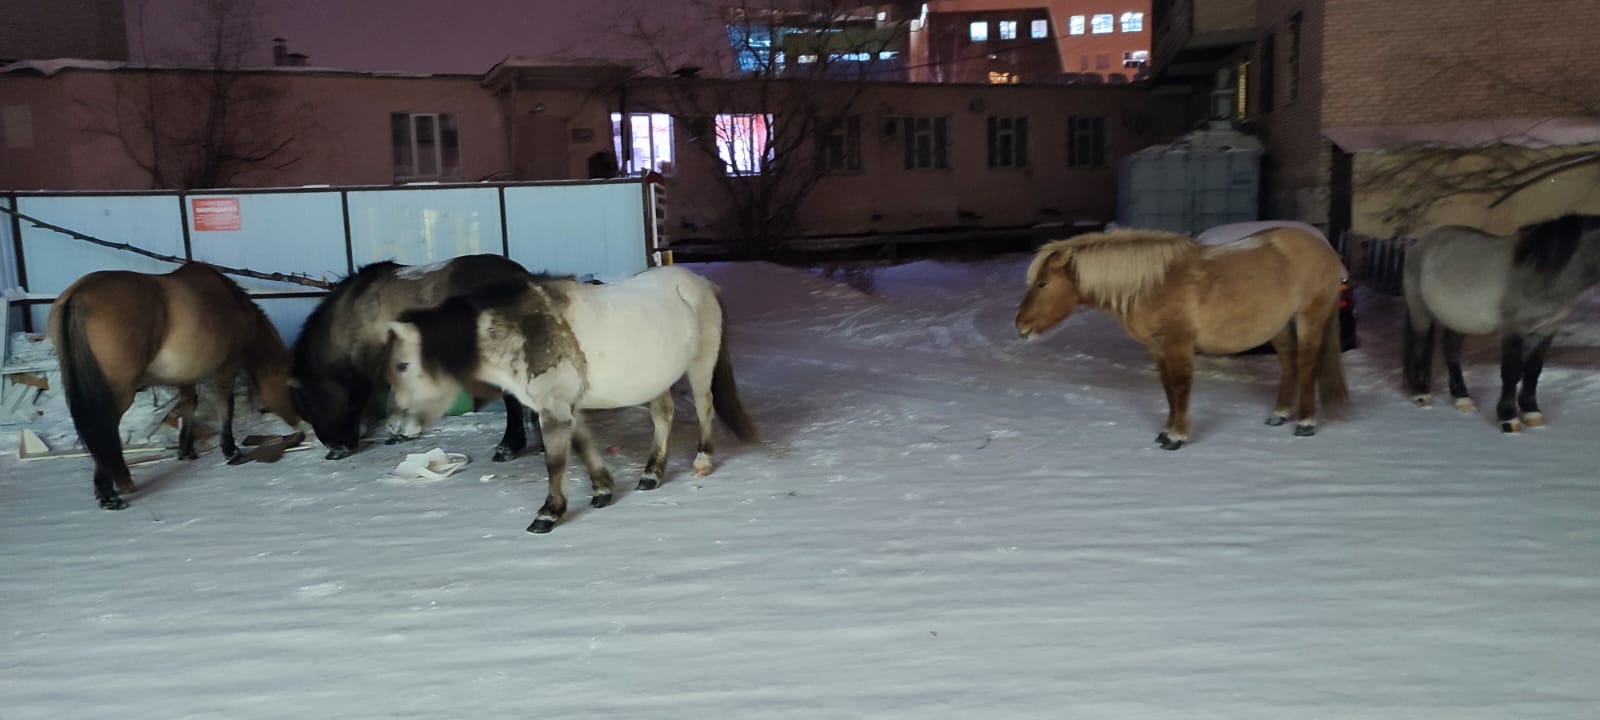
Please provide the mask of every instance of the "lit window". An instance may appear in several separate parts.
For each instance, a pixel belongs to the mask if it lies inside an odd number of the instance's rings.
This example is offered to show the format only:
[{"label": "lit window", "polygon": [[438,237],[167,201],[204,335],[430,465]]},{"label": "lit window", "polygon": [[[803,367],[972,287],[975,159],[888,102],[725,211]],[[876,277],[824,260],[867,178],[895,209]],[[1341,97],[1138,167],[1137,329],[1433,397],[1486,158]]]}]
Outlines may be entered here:
[{"label": "lit window", "polygon": [[621,113],[611,113],[613,136],[613,148],[622,163],[622,171],[631,176],[639,176],[651,171],[659,172],[665,175],[673,174],[672,116],[662,113],[631,113],[627,116],[629,133],[624,137]]},{"label": "lit window", "polygon": [[878,52],[878,60],[890,60],[894,58],[899,54],[898,51],[888,50]]},{"label": "lit window", "polygon": [[1030,37],[1033,39],[1042,39],[1048,37],[1048,21],[1041,19],[1031,21]]},{"label": "lit window", "polygon": [[998,24],[999,38],[1003,40],[1013,40],[1017,38],[1018,23],[1015,21],[1000,21]]},{"label": "lit window", "polygon": [[796,59],[798,64],[809,64],[814,63],[818,60],[818,56],[814,54],[800,54]]},{"label": "lit window", "polygon": [[1097,14],[1093,16],[1091,23],[1091,29],[1093,34],[1108,34],[1114,32],[1114,16],[1111,14]]},{"label": "lit window", "polygon": [[730,175],[760,175],[771,162],[772,149],[769,143],[771,120],[771,115],[737,114],[720,114],[715,117],[715,129],[719,155],[724,165],[724,171]]},{"label": "lit window", "polygon": [[1069,35],[1081,35],[1085,34],[1085,24],[1086,18],[1082,15],[1075,15],[1070,17],[1069,22]]},{"label": "lit window", "polygon": [[1127,33],[1143,31],[1143,20],[1144,14],[1141,12],[1126,12],[1121,15],[1120,21],[1121,23],[1121,31]]},{"label": "lit window", "polygon": [[991,84],[1016,84],[1020,83],[1020,75],[1015,73],[999,71],[988,71],[988,79]]},{"label": "lit window", "polygon": [[986,21],[975,21],[970,24],[969,34],[971,41],[976,42],[988,41],[988,25]]},{"label": "lit window", "polygon": [[1141,51],[1125,51],[1123,54],[1123,68],[1135,68],[1144,66],[1148,63],[1149,51],[1139,50]]}]

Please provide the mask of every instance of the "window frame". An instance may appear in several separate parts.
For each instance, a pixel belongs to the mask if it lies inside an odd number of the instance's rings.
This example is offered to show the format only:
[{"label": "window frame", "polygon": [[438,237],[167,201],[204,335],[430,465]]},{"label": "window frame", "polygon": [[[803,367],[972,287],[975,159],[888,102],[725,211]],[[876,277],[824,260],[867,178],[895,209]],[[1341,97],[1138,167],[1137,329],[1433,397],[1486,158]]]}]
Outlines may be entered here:
[{"label": "window frame", "polygon": [[[723,173],[731,177],[751,177],[765,174],[774,160],[772,142],[773,115],[761,113],[718,113],[712,117],[713,132]],[[749,147],[741,150],[740,135],[748,135]],[[757,117],[762,119],[758,131]],[[745,167],[746,162],[750,163],[750,167]]]},{"label": "window frame", "polygon": [[1126,11],[1118,19],[1118,26],[1121,32],[1126,33],[1134,33],[1143,32],[1144,26],[1144,12]]},{"label": "window frame", "polygon": [[970,42],[976,43],[981,42],[987,42],[989,39],[988,22],[984,20],[977,20],[969,23],[968,33]]},{"label": "window frame", "polygon": [[1089,22],[1090,34],[1096,35],[1103,34],[1114,34],[1116,27],[1116,16],[1111,13],[1100,13],[1092,15]]},{"label": "window frame", "polygon": [[1105,130],[1105,116],[1096,115],[1092,116],[1069,116],[1068,121],[1068,139],[1067,167],[1073,169],[1096,169],[1105,167],[1105,157],[1107,153]]},{"label": "window frame", "polygon": [[[454,113],[442,112],[421,113],[391,112],[390,116],[391,124],[391,145],[394,155],[393,175],[396,182],[450,179],[462,179],[459,128]],[[428,123],[431,142],[423,142],[418,128],[424,120]],[[430,157],[435,172],[423,172],[422,161],[425,151]],[[398,134],[404,122],[404,143]],[[402,146],[406,152],[404,160],[408,164],[403,166],[401,152]]]},{"label": "window frame", "polygon": [[1029,117],[1024,115],[990,115],[987,120],[988,154],[988,168],[993,169],[1023,169],[1029,167]]},{"label": "window frame", "polygon": [[1049,19],[1034,19],[1030,21],[1030,39],[1047,39],[1049,36]]},{"label": "window frame", "polygon": [[[650,172],[657,172],[669,177],[674,176],[676,169],[676,119],[668,113],[656,112],[630,112],[626,114],[612,112],[609,116],[612,122],[613,148],[619,164],[619,170],[627,177],[641,177]],[[638,150],[638,136],[634,123],[635,118],[646,119],[650,153],[649,159],[642,159],[635,153],[624,154],[621,123],[625,119],[629,122],[627,135],[631,142],[631,150]],[[658,120],[664,121],[665,143],[658,146],[655,134]],[[662,162],[670,163],[664,170],[658,165]],[[660,152],[663,148],[666,152],[664,158]]]},{"label": "window frame", "polygon": [[1087,16],[1083,15],[1073,15],[1069,17],[1069,35],[1078,36],[1087,34]]},{"label": "window frame", "polygon": [[816,135],[814,149],[817,171],[823,174],[849,174],[862,172],[862,120],[860,115],[853,114],[830,121],[816,120]]},{"label": "window frame", "polygon": [[[937,115],[907,116],[900,118],[904,147],[905,160],[904,167],[905,171],[946,171],[950,169],[949,156],[949,116]],[[926,158],[922,157],[920,140],[927,139]]]},{"label": "window frame", "polygon": [[999,40],[1016,40],[1018,35],[1018,21],[1014,20],[1002,20],[997,22],[997,31]]}]

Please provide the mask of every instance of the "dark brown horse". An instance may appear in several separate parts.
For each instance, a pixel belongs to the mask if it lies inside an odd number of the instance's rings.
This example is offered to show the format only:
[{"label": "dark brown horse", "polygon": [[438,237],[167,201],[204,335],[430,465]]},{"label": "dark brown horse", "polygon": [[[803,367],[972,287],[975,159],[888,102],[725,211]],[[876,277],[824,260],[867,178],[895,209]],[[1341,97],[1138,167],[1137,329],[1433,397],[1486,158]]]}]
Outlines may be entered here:
[{"label": "dark brown horse", "polygon": [[102,508],[119,511],[128,505],[119,495],[136,489],[124,459],[118,425],[142,385],[178,386],[180,393],[179,458],[195,459],[193,413],[197,401],[196,382],[213,380],[222,406],[221,450],[232,460],[239,455],[232,433],[234,380],[242,368],[267,407],[293,427],[301,423],[289,400],[287,384],[290,359],[287,347],[266,317],[241,288],[208,264],[189,263],[168,274],[154,275],[125,271],[100,271],[85,275],[64,291],[52,306],[48,325],[59,359],[68,407],[81,440],[93,458],[95,494]]}]

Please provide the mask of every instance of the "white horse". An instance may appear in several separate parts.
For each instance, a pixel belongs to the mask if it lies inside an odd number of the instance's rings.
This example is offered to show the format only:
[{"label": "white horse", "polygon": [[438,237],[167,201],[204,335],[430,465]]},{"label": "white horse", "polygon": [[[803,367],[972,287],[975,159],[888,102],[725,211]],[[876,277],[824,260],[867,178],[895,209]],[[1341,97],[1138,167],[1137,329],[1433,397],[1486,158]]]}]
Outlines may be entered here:
[{"label": "white horse", "polygon": [[1407,250],[1404,269],[1404,287],[1408,310],[1404,343],[1404,372],[1414,403],[1428,405],[1436,334],[1448,368],[1450,391],[1458,410],[1475,412],[1462,374],[1460,354],[1464,334],[1500,334],[1502,345],[1501,371],[1502,393],[1496,408],[1502,431],[1516,433],[1523,423],[1534,427],[1546,422],[1536,400],[1537,383],[1552,337],[1580,294],[1600,282],[1600,217],[1569,216],[1520,228],[1514,236],[1501,237],[1468,227],[1448,226],[1430,231]]},{"label": "white horse", "polygon": [[756,440],[756,428],[739,400],[726,341],[724,311],[712,282],[681,268],[661,266],[612,285],[590,285],[570,279],[533,278],[452,297],[438,307],[407,312],[390,325],[390,360],[387,372],[392,391],[391,402],[413,424],[425,426],[439,420],[465,385],[488,385],[508,393],[539,413],[549,480],[548,498],[528,530],[537,534],[551,531],[567,509],[563,486],[569,446],[578,452],[593,482],[592,507],[605,507],[612,499],[612,479],[585,427],[582,411],[649,404],[654,427],[653,447],[637,487],[643,491],[658,487],[664,477],[669,431],[675,408],[669,389],[687,374],[702,435],[692,469],[697,477],[712,472],[714,449],[711,437],[712,410],[742,440]]}]

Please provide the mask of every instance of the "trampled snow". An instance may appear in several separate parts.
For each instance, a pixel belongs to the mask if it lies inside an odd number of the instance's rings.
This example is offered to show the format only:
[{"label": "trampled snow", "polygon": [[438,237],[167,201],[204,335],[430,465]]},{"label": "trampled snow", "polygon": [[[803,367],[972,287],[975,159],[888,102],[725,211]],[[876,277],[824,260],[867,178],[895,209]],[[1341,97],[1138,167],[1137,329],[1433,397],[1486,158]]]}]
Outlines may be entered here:
[{"label": "trampled snow", "polygon": [[[649,416],[643,408],[593,414],[622,494],[612,508],[588,509],[586,473],[569,473],[573,512],[551,535],[523,532],[545,495],[542,457],[488,462],[504,420],[497,407],[458,418],[408,446],[372,445],[348,461],[323,461],[320,450],[292,453],[277,463],[226,467],[213,449],[197,461],[136,466],[132,508],[106,513],[92,500],[88,459],[17,462],[12,427],[0,445],[0,718],[824,718],[1571,718],[1600,716],[1600,305],[1591,296],[1551,351],[1540,392],[1551,426],[1503,437],[1490,419],[1498,387],[1497,349],[1489,338],[1469,340],[1467,374],[1482,410],[1471,416],[1450,409],[1439,378],[1434,408],[1416,409],[1399,389],[1396,299],[1360,293],[1360,348],[1344,354],[1355,406],[1308,439],[1266,425],[1278,369],[1273,356],[1202,358],[1193,399],[1193,444],[1174,454],[1152,444],[1166,409],[1152,363],[1105,315],[1083,313],[1029,344],[1011,326],[1027,258],[927,263],[831,275],[762,264],[691,265],[723,286],[740,389],[765,442],[743,447],[719,429],[719,468],[708,478],[687,475],[696,430],[681,397],[667,484],[652,493],[631,491],[649,447]],[[437,447],[473,457],[465,471],[442,481],[405,481],[385,475],[405,454]],[[69,426],[55,415],[35,423],[47,436]]]}]

